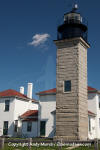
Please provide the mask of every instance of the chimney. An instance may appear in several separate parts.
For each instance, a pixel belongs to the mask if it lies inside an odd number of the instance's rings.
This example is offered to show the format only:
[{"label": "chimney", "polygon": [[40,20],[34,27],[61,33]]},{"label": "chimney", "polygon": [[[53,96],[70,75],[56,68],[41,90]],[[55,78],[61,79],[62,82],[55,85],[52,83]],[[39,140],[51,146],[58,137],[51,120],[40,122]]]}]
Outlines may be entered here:
[{"label": "chimney", "polygon": [[32,83],[28,83],[27,96],[28,98],[32,99],[32,92],[33,84]]},{"label": "chimney", "polygon": [[23,94],[24,94],[24,87],[22,85],[20,88],[20,93]]}]

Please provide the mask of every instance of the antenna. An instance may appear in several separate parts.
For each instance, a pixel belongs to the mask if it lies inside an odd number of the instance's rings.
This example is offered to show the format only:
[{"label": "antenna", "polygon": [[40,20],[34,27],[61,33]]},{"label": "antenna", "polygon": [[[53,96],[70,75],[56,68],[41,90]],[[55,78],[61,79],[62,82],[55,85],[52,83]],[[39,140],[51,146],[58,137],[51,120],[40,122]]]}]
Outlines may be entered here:
[{"label": "antenna", "polygon": [[78,8],[78,4],[74,4],[74,7],[72,8],[72,12],[75,12]]},{"label": "antenna", "polygon": [[72,8],[72,11],[76,11],[78,8],[78,0],[64,0],[64,7],[66,8],[64,8],[66,12],[66,9],[70,11]]},{"label": "antenna", "polygon": [[77,9],[78,9],[78,4],[75,4],[74,8]]}]

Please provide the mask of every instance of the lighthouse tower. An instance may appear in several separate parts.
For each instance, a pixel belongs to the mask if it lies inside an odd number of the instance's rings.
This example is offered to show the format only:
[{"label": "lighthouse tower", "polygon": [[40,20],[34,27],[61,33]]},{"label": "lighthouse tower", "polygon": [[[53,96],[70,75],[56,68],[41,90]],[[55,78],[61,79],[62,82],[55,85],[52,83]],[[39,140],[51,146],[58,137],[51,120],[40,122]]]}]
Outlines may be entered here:
[{"label": "lighthouse tower", "polygon": [[84,22],[84,20],[81,15],[77,11],[77,5],[75,5],[71,12],[64,14],[64,17],[63,22],[60,26],[59,25],[57,30],[58,32],[57,36],[57,40],[54,41],[57,47],[57,56],[56,77],[56,86],[57,90],[56,99],[56,132],[55,139],[72,140],[86,140],[88,136],[88,113],[87,92],[87,48],[89,48],[89,45],[87,41],[87,32],[88,30],[86,22]]}]

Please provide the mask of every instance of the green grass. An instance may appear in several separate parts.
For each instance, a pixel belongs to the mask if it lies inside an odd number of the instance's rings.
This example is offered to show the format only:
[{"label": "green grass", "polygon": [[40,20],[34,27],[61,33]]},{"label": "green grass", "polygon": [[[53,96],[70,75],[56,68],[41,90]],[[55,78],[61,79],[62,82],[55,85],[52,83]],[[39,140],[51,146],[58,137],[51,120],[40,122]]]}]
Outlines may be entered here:
[{"label": "green grass", "polygon": [[83,147],[79,147],[72,150],[94,150],[94,147],[93,146],[89,147],[84,147],[86,146]]},{"label": "green grass", "polygon": [[[66,146],[61,148],[63,149],[58,148],[60,147],[55,146],[49,147],[51,146],[45,146],[47,147],[43,146],[38,146],[40,147],[32,147],[31,150],[69,150],[67,148],[69,147]],[[8,146],[8,144],[5,144],[5,146],[3,150],[29,150],[29,147],[16,147]],[[84,147],[86,146],[82,147],[78,147],[73,149],[74,150],[94,150],[94,147],[93,146],[89,147]],[[100,148],[98,149],[100,150]]]}]

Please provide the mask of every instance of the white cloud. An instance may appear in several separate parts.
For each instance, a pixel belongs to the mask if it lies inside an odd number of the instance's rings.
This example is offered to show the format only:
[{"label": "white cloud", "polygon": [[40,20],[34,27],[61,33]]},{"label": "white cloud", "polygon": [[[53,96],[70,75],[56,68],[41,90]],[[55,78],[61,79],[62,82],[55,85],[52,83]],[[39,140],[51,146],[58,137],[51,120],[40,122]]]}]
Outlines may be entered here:
[{"label": "white cloud", "polygon": [[32,38],[32,42],[28,43],[30,45],[36,46],[35,47],[43,44],[47,41],[50,36],[50,35],[46,33],[44,34],[35,34]]}]

